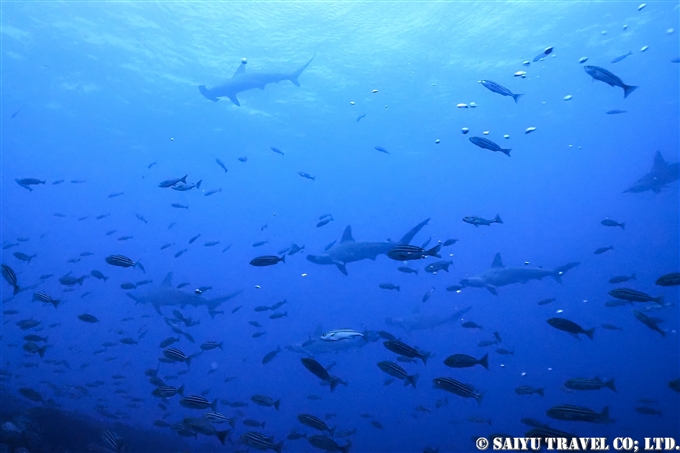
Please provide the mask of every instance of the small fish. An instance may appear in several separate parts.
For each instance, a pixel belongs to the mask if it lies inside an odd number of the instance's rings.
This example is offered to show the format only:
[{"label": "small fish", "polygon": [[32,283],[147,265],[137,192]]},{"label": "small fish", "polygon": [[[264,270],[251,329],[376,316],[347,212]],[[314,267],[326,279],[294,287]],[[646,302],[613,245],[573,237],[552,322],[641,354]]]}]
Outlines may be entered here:
[{"label": "small fish", "polygon": [[628,53],[615,58],[611,61],[612,64],[617,63],[623,60],[627,57],[633,54],[632,51],[629,51]]},{"label": "small fish", "polygon": [[557,299],[553,298],[546,298],[548,299],[544,299],[538,302],[538,305],[546,305],[555,301]]},{"label": "small fish", "polygon": [[158,163],[155,161],[151,163],[147,166],[147,169],[149,169]]},{"label": "small fish", "polygon": [[457,240],[459,239],[446,239],[448,240],[444,241],[442,245],[446,247],[454,244],[459,241]]},{"label": "small fish", "polygon": [[628,288],[619,288],[609,291],[609,295],[615,298],[631,302],[655,302],[660,305],[663,305],[664,297],[663,295],[656,297],[654,297],[642,292]]},{"label": "small fish", "polygon": [[240,157],[237,159],[241,162],[245,162],[244,163],[247,161],[247,157],[245,156],[241,157]]},{"label": "small fish", "polygon": [[616,76],[612,73],[605,69],[595,66],[591,66],[585,65],[584,69],[594,80],[598,80],[603,82],[613,87],[621,87],[624,91],[624,99],[635,90],[639,87],[635,86],[630,86],[625,84],[620,78]]},{"label": "small fish", "polygon": [[119,192],[115,193],[112,193],[108,195],[108,198],[114,198],[120,196],[124,194],[124,192]]},{"label": "small fish", "polygon": [[547,323],[551,326],[557,329],[562,331],[567,332],[578,338],[578,334],[584,334],[592,340],[595,328],[592,328],[588,330],[584,330],[581,326],[567,319],[558,317],[547,319]]},{"label": "small fish", "polygon": [[628,112],[624,110],[614,109],[615,110],[610,110],[605,113],[607,114],[622,114]]},{"label": "small fish", "polygon": [[390,283],[383,283],[379,284],[379,287],[383,289],[400,291],[400,286],[397,286]]},{"label": "small fish", "polygon": [[188,175],[186,175],[181,178],[178,178],[166,180],[159,183],[158,187],[163,188],[169,188],[174,186],[180,183],[185,183],[186,185],[186,179]]},{"label": "small fish", "polygon": [[358,122],[362,119],[366,117],[366,114],[361,114],[363,115],[358,116],[356,120],[356,122]]},{"label": "small fish", "polygon": [[619,327],[615,325],[606,323],[604,323],[600,326],[608,330],[617,330],[619,331],[624,330]]},{"label": "small fish", "polygon": [[501,147],[494,142],[485,138],[481,137],[470,137],[469,139],[472,143],[481,148],[491,150],[489,151],[497,152],[499,151],[510,157],[510,153],[511,149],[505,149]]},{"label": "small fish", "polygon": [[494,219],[485,219],[480,217],[472,216],[467,216],[462,219],[465,222],[474,225],[476,228],[480,225],[489,226],[493,223],[497,223],[502,224],[504,223],[498,214],[497,214]]},{"label": "small fish", "polygon": [[680,273],[676,272],[674,273],[670,273],[662,276],[657,279],[655,283],[660,286],[676,286],[680,285]]},{"label": "small fish", "polygon": [[479,82],[486,88],[493,92],[500,94],[504,96],[511,96],[514,100],[516,104],[518,101],[519,97],[523,96],[523,94],[514,94],[506,88],[494,82],[486,80],[483,80]]},{"label": "small fish", "polygon": [[537,62],[546,56],[552,53],[552,49],[553,51],[554,47],[547,47],[543,52],[534,57],[533,62]]},{"label": "small fish", "polygon": [[467,321],[463,323],[460,325],[464,328],[475,329],[482,329],[482,326],[481,326],[476,323],[472,321]]},{"label": "small fish", "polygon": [[187,209],[190,208],[186,205],[183,205],[178,203],[174,203],[170,205],[172,206],[171,207],[182,209]]},{"label": "small fish", "polygon": [[217,245],[221,241],[209,241],[204,243],[204,246],[209,247]]},{"label": "small fish", "polygon": [[252,247],[259,247],[268,243],[268,240],[264,240],[266,241],[259,241],[252,244]]},{"label": "small fish", "polygon": [[312,176],[307,173],[303,172],[298,172],[298,176],[299,174],[301,177],[315,181],[315,176]]},{"label": "small fish", "polygon": [[404,273],[413,273],[417,275],[419,270],[408,267],[402,266],[403,267],[399,267],[397,270]]},{"label": "small fish", "polygon": [[612,250],[615,248],[612,246],[608,246],[610,247],[601,247],[594,251],[594,254],[599,255],[604,253],[610,250]]},{"label": "small fish", "polygon": [[318,228],[326,225],[330,222],[334,220],[335,219],[331,216],[329,216],[319,221],[316,226]]},{"label": "small fish", "polygon": [[278,347],[277,349],[270,352],[265,355],[262,360],[262,364],[266,364],[272,361],[278,354],[281,350],[281,347]]},{"label": "small fish", "polygon": [[28,255],[27,254],[20,252],[16,252],[13,254],[18,260],[30,263],[32,259],[36,257],[37,255],[38,254]]},{"label": "small fish", "polygon": [[527,385],[523,385],[518,387],[514,390],[516,394],[521,395],[528,395],[539,394],[540,396],[544,396],[544,389],[542,388],[535,388],[531,386]]},{"label": "small fish", "polygon": [[216,189],[210,190],[204,193],[204,196],[209,196],[218,192],[222,192],[222,188],[218,188],[220,189]]},{"label": "small fish", "polygon": [[174,257],[177,258],[181,256],[183,254],[189,250],[185,248],[175,253]]},{"label": "small fish", "polygon": [[226,174],[228,171],[228,170],[223,162],[218,158],[215,159],[216,162],[224,171]]},{"label": "small fish", "polygon": [[333,241],[324,247],[324,251],[326,251],[330,249],[336,242],[338,240],[335,240]]},{"label": "small fish", "polygon": [[602,220],[600,223],[605,226],[610,227],[621,227],[621,229],[625,229],[625,222],[621,223],[615,221],[607,218],[607,219]]},{"label": "small fish", "polygon": [[422,298],[422,303],[427,302],[435,290],[435,289],[433,286],[431,289],[424,294]]},{"label": "small fish", "polygon": [[268,255],[264,256],[257,257],[250,261],[250,264],[257,267],[261,267],[274,265],[280,262],[285,262],[285,255],[280,257],[273,255]]},{"label": "small fish", "polygon": [[375,146],[374,149],[382,153],[389,154],[391,154],[384,148],[379,146]]},{"label": "small fish", "polygon": [[636,280],[636,274],[634,273],[630,276],[626,276],[624,275],[612,277],[613,278],[609,279],[609,283],[613,284],[617,284],[626,282],[632,280]]}]

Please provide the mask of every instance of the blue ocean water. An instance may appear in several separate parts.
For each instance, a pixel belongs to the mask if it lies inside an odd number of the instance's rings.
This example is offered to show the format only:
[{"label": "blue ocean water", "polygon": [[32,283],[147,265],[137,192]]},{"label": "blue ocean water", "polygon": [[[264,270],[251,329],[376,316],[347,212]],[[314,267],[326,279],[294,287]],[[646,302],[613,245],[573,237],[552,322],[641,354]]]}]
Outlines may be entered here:
[{"label": "blue ocean water", "polygon": [[[677,164],[680,152],[678,2],[581,2],[341,3],[85,2],[2,2],[2,35],[2,261],[16,276],[16,296],[7,270],[2,283],[2,451],[236,451],[269,447],[291,452],[317,452],[321,434],[352,452],[474,451],[477,437],[522,436],[533,428],[521,420],[530,417],[570,435],[615,438],[673,437],[680,443],[678,287],[654,284],[660,276],[680,271]],[[386,255],[409,230],[427,219],[410,243],[429,249],[451,238],[458,241],[440,250],[441,260],[453,262],[448,271],[426,272],[434,257],[402,263]],[[159,399],[145,370],[156,370],[165,384],[203,398],[234,423],[199,424],[203,411],[180,404],[182,395]],[[547,413],[561,404],[609,412],[588,422],[557,419]],[[390,335],[432,357],[405,363],[382,344]],[[630,288],[663,300],[608,306],[611,289]],[[588,75],[586,64],[605,69],[636,90],[628,95]],[[558,316],[595,331],[592,339],[558,330],[545,321]],[[390,360],[418,379],[415,388],[387,375],[376,364]],[[451,368],[443,362],[454,353],[488,359],[488,367]],[[584,392],[564,385],[572,378],[598,378],[616,387]],[[333,389],[302,365],[310,357],[344,383]],[[479,397],[465,398],[432,385],[438,377],[453,378]],[[169,336],[180,339],[170,346],[192,357],[190,363],[170,363],[159,344]],[[265,255],[283,256],[292,243],[305,248],[273,266],[251,266],[251,259]],[[299,414],[312,414],[336,429],[332,435],[300,423]],[[473,145],[469,137],[482,137],[511,150],[511,157]],[[342,327],[363,336],[329,343],[319,335]],[[482,79],[524,95],[516,101],[485,88]],[[185,176],[189,191],[158,188],[160,182]],[[469,215],[493,220],[497,213],[504,223],[476,226],[461,220]],[[502,257],[505,282],[488,276],[497,253]],[[142,265],[122,268],[106,262],[114,254]],[[253,402],[255,394],[280,400],[278,409]],[[198,92],[202,84],[214,94],[224,87],[218,103]],[[542,390],[545,396],[517,394],[523,385]],[[611,277],[634,274],[636,279],[612,285]],[[313,58],[293,85],[287,78]],[[60,303],[31,301],[41,292]],[[600,224],[605,218],[625,223],[625,228]],[[653,167],[657,150],[669,166]],[[482,274],[477,287],[459,282]],[[581,263],[560,275],[553,271],[570,263]],[[211,428],[229,434],[223,446]],[[59,282],[65,276],[85,279],[70,285]],[[20,329],[25,320],[41,321],[35,328]],[[263,356],[280,348],[273,360],[263,365]],[[230,85],[241,106],[225,97]],[[202,351],[205,342],[220,342],[221,347]],[[84,313],[98,318],[95,324],[78,319]],[[262,432],[259,444],[243,434]],[[646,315],[657,332],[635,318]],[[293,428],[308,438],[288,439]],[[47,337],[46,341],[25,340],[27,334]],[[334,220],[317,228],[324,213]],[[278,309],[254,311],[284,301]],[[397,271],[404,265],[419,273]]]}]

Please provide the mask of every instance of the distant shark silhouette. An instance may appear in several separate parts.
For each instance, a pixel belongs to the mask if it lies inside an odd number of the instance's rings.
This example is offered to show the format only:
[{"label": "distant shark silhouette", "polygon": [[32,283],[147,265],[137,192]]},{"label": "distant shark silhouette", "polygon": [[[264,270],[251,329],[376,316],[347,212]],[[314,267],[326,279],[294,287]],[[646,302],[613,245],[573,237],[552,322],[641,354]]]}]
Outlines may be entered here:
[{"label": "distant shark silhouette", "polygon": [[233,76],[222,85],[209,89],[204,84],[198,87],[201,94],[206,98],[215,102],[219,101],[219,97],[228,97],[235,105],[241,106],[236,94],[252,89],[257,88],[264,90],[266,84],[277,83],[284,80],[289,80],[296,86],[300,86],[298,78],[311,62],[315,56],[313,56],[308,62],[297,70],[291,73],[246,73],[245,67],[247,62],[244,58]]},{"label": "distant shark silhouette", "polygon": [[487,288],[492,294],[497,295],[497,287],[518,283],[526,283],[531,280],[540,280],[546,277],[551,277],[561,284],[561,276],[566,272],[581,263],[578,262],[572,262],[556,268],[552,270],[534,267],[505,267],[502,262],[501,254],[497,253],[494,258],[491,268],[479,275],[461,280],[460,284],[465,287],[476,287]]},{"label": "distant shark silhouette", "polygon": [[408,318],[394,318],[390,317],[385,319],[385,324],[395,327],[400,327],[407,332],[410,332],[414,330],[430,330],[448,323],[460,320],[462,316],[468,312],[473,307],[469,306],[462,309],[458,309],[449,316],[433,315],[428,316],[417,313]]},{"label": "distant shark silhouette", "polygon": [[160,315],[162,306],[170,306],[183,308],[187,306],[191,306],[196,307],[203,306],[207,307],[211,316],[214,316],[216,308],[221,304],[235,297],[243,291],[241,290],[226,296],[209,299],[197,294],[179,290],[172,286],[172,273],[168,273],[162,283],[158,286],[154,288],[150,288],[140,293],[132,293],[128,292],[127,295],[138,303],[143,304],[151,304]]},{"label": "distant shark silhouette", "polygon": [[653,167],[650,172],[646,174],[623,193],[640,193],[650,190],[656,194],[660,193],[661,189],[665,188],[669,184],[680,179],[680,163],[677,162],[672,164],[667,164],[658,150],[655,155]]},{"label": "distant shark silhouette", "polygon": [[358,242],[353,239],[352,234],[351,226],[347,226],[343,233],[341,241],[324,253],[317,255],[307,255],[307,259],[316,264],[325,265],[334,264],[344,275],[348,275],[346,268],[347,263],[368,259],[375,260],[379,254],[386,254],[397,245],[405,245],[410,243],[423,226],[424,226],[431,220],[428,218],[413,228],[407,233],[397,242],[388,241],[380,242]]}]

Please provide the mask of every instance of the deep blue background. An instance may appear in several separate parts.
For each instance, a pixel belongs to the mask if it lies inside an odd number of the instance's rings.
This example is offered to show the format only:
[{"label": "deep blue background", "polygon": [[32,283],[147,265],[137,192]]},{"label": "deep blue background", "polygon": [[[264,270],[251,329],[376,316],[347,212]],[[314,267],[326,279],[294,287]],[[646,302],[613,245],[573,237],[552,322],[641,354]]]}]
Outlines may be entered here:
[{"label": "deep blue background", "polygon": [[[523,436],[522,417],[534,417],[581,436],[679,436],[680,402],[667,383],[679,377],[678,290],[653,285],[660,275],[679,270],[678,184],[659,194],[622,192],[650,169],[656,149],[671,163],[679,160],[678,64],[670,61],[679,56],[677,3],[651,3],[641,11],[633,2],[533,3],[160,3],[2,3],[2,245],[30,240],[3,251],[2,261],[15,269],[21,286],[33,285],[41,274],[54,273],[39,289],[66,301],[59,309],[31,301],[30,290],[2,304],[21,313],[3,317],[2,366],[21,376],[4,383],[8,392],[31,386],[67,409],[99,417],[93,409],[102,397],[110,410],[127,412],[130,422],[150,427],[162,415],[143,371],[155,367],[159,342],[172,332],[150,306],[135,306],[118,285],[151,277],[156,285],[172,270],[175,284],[213,285],[206,298],[244,289],[213,321],[203,308],[182,310],[202,323],[189,329],[198,343],[178,343],[189,354],[205,341],[224,341],[224,350],[208,351],[193,362],[191,372],[170,383],[185,384],[189,394],[211,389],[207,397],[246,401],[258,392],[282,399],[280,412],[249,403],[245,417],[266,421],[265,433],[284,440],[300,413],[337,414],[328,424],[356,430],[353,451],[421,451],[427,444],[448,452],[473,450],[471,438],[496,432]],[[317,254],[350,224],[356,240],[396,239],[428,216],[433,218],[413,242],[455,238],[450,273],[406,275],[386,256],[347,265],[349,277],[295,255],[273,268],[254,268],[247,263],[258,254],[275,253],[294,242]],[[376,362],[395,358],[377,342],[357,351],[315,357],[350,384],[331,393],[300,365],[298,354],[285,350],[266,366],[260,360],[270,350],[305,341],[320,325],[323,331],[342,327],[389,331],[435,355],[428,365],[403,364],[409,373],[420,372],[418,389],[387,386]],[[444,288],[487,269],[498,251],[507,266],[554,266],[581,260],[560,285],[550,280],[500,288],[498,297],[474,287],[455,294]],[[297,88],[287,81],[239,94],[241,108],[227,100],[211,103],[198,93],[197,85],[215,86],[231,76],[245,56],[248,71],[293,71],[317,53]],[[664,318],[665,339],[633,318],[630,308],[605,308],[611,276],[636,272],[638,279],[627,286],[664,297],[672,305],[650,315]],[[409,316],[414,310],[443,316],[471,304],[467,317],[484,327],[472,332],[455,324],[407,334],[385,325],[384,317]],[[50,345],[44,359],[68,360],[73,369],[62,374],[21,350],[23,334],[14,323],[39,318]],[[547,408],[563,403],[583,405],[598,411],[607,405],[616,423],[607,426],[554,421],[544,416]],[[486,392],[482,405],[448,394],[449,405],[435,410],[435,401],[448,395],[429,384],[437,376],[453,376]],[[640,88],[624,100],[622,90],[592,81],[577,61],[584,56]],[[597,376],[615,377],[619,391],[563,393],[561,386],[568,378]],[[578,341],[546,324],[557,310],[586,328],[597,326],[594,340]],[[489,351],[491,369],[450,370],[441,362],[453,352],[480,356]],[[157,188],[158,181],[186,174],[205,189],[223,188],[212,196]],[[57,278],[70,271],[79,276],[98,268],[111,277],[106,283],[90,278],[74,292],[62,294]],[[148,272],[108,267],[103,257],[116,252],[142,261]],[[513,149],[511,158],[475,147],[467,139],[484,131],[492,141]],[[146,398],[139,409],[128,409],[109,376],[122,372],[129,395]],[[476,344],[498,330],[514,356],[501,356]],[[273,321],[251,310],[286,298],[288,317]],[[484,89],[479,80],[490,79],[524,95],[518,103]],[[100,344],[150,330],[137,346],[121,345],[95,356]],[[490,218],[499,213],[505,224],[476,228],[460,221],[467,214]],[[662,418],[635,413],[639,398],[656,398]],[[546,396],[517,396],[513,388],[524,384],[545,388]],[[13,181],[27,176],[48,182],[30,193]],[[197,414],[172,400],[170,422]],[[79,398],[74,387],[99,379],[108,383]],[[286,441],[286,451],[313,451],[306,441]],[[521,66],[548,46],[556,48],[544,61]],[[253,340],[250,320],[262,322],[267,335]],[[86,311],[102,319],[98,325],[83,324],[76,317]],[[28,265],[12,256],[15,251],[39,255]],[[599,225],[607,217],[626,223],[625,230]],[[336,220],[317,230],[318,217],[329,211]],[[371,413],[386,429],[377,431],[360,413]],[[200,438],[195,446],[218,448],[217,440]],[[493,426],[471,423],[469,416],[493,419]],[[86,250],[95,253],[75,264],[65,263]],[[401,286],[400,293],[378,288],[386,281]],[[599,329],[600,323],[616,323],[623,331]],[[595,256],[593,250],[611,244],[615,250]],[[633,55],[614,65],[610,60],[631,50]],[[477,109],[458,109],[455,104],[476,102]],[[296,175],[299,170],[316,176],[315,183]],[[219,157],[230,169],[226,176],[214,160]],[[437,289],[424,305],[421,296],[433,286]],[[184,368],[164,365],[161,376]],[[67,391],[55,397],[47,382]],[[535,304],[548,296],[557,300],[548,306]],[[2,283],[3,301],[11,295],[10,286]],[[219,405],[219,411],[235,416],[237,410]],[[431,409],[432,415],[414,411],[419,404]],[[209,239],[222,241],[216,247],[202,247]],[[189,210],[171,208],[170,203],[188,204]],[[322,395],[322,401],[307,400],[308,393]],[[234,438],[249,429],[239,423]],[[627,110],[626,114],[606,115],[612,109]],[[213,361],[220,369],[207,375]],[[270,243],[253,250],[260,239]]]}]

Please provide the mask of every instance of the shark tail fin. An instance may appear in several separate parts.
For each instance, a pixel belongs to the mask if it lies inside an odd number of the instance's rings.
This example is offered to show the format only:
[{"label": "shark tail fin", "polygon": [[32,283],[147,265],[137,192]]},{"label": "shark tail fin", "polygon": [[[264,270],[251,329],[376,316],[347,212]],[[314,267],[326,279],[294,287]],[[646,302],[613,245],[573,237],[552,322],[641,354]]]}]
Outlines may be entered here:
[{"label": "shark tail fin", "polygon": [[430,218],[428,218],[414,227],[401,238],[399,242],[401,244],[410,244],[414,237],[420,230],[424,226],[429,222]]},{"label": "shark tail fin", "polygon": [[198,87],[201,94],[206,98],[211,101],[216,102],[220,100],[218,98],[211,94],[210,90],[205,87],[207,86],[201,85]]},{"label": "shark tail fin", "polygon": [[513,100],[514,98],[515,103],[517,103],[519,98],[524,95],[522,94],[512,94]]},{"label": "shark tail fin", "polygon": [[307,63],[297,70],[291,74],[290,79],[291,82],[295,85],[299,87],[300,87],[300,84],[298,78],[302,73],[305,70],[315,57],[316,53],[312,57]]},{"label": "shark tail fin", "polygon": [[562,283],[561,278],[561,276],[569,270],[576,266],[580,264],[579,262],[571,262],[573,263],[568,263],[564,265],[556,267],[553,272],[552,276],[557,282],[561,284]]},{"label": "shark tail fin", "polygon": [[635,86],[629,86],[624,84],[623,86],[624,94],[624,98],[625,98],[639,87]]},{"label": "shark tail fin", "polygon": [[[499,214],[497,214],[494,219],[494,222],[502,224],[504,223],[500,217]],[[509,153],[508,154],[509,156]]]},{"label": "shark tail fin", "polygon": [[584,331],[584,332],[591,340],[593,339],[593,335],[594,335],[595,328],[594,327],[592,328]]}]

